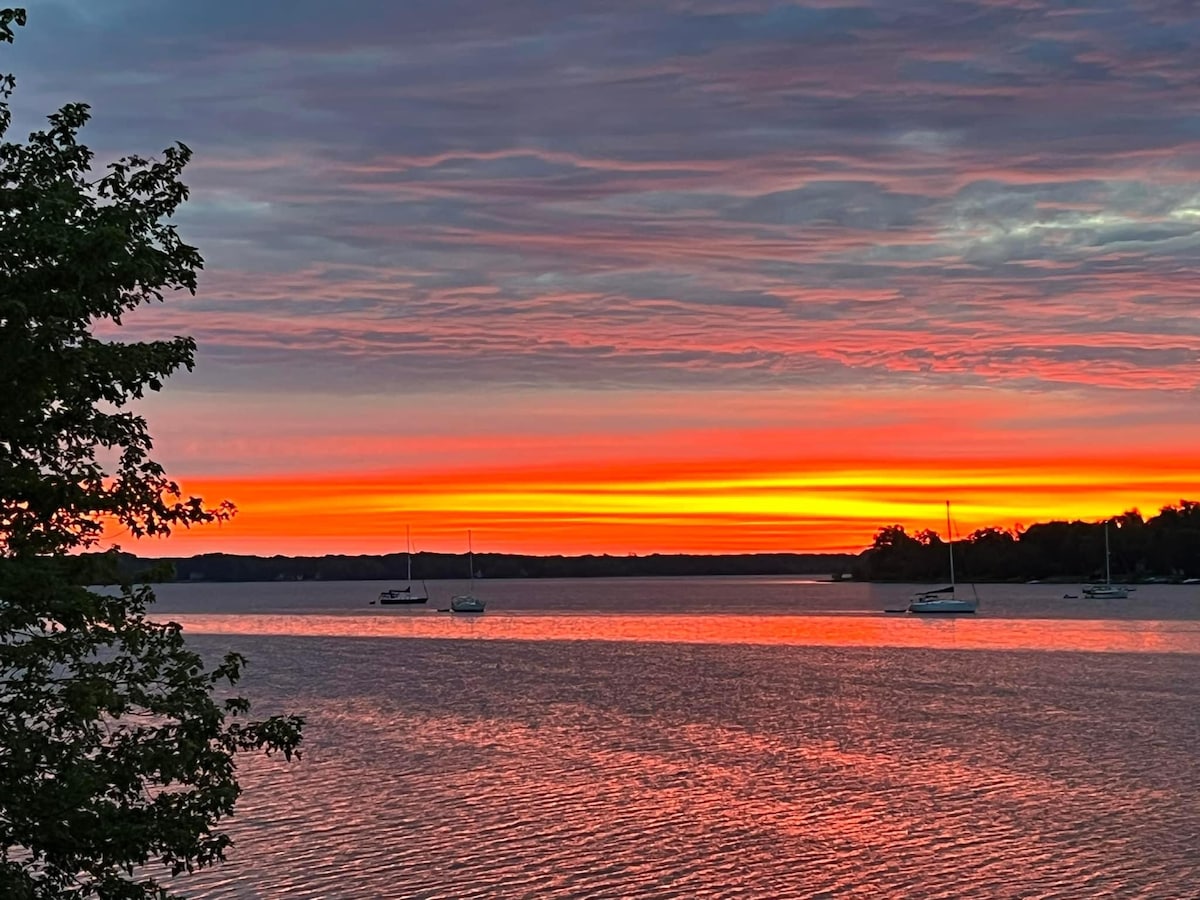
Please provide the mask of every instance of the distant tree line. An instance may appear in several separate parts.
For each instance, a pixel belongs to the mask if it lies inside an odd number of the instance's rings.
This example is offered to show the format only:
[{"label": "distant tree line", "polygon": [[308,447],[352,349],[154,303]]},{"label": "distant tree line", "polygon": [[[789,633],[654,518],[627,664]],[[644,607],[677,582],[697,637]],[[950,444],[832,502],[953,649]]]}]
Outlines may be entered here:
[{"label": "distant tree line", "polygon": [[[549,556],[485,553],[474,554],[476,576],[488,578],[552,578],[781,575],[846,577],[862,581],[939,581],[948,578],[948,548],[942,536],[928,529],[910,535],[901,524],[882,527],[875,535],[871,547],[858,554],[773,553],[713,555],[684,554]],[[960,581],[1092,580],[1104,576],[1104,523],[1052,521],[1023,528],[986,527],[954,542],[955,567]],[[405,554],[303,557],[216,554],[151,561],[128,554],[119,555],[119,571],[126,578],[160,581],[213,581],[403,580],[407,578],[408,559]],[[1167,506],[1147,521],[1136,509],[1108,519],[1113,579],[1122,581],[1171,580],[1200,577],[1200,502],[1184,500],[1177,506]],[[411,555],[414,580],[466,579],[467,555],[420,552]]]},{"label": "distant tree line", "polygon": [[[474,553],[475,575],[488,578],[554,578],[743,575],[848,575],[855,560],[855,554],[792,554],[688,555],[684,554],[549,556]],[[145,576],[147,580],[239,582],[243,581],[356,580],[406,580],[409,561],[404,553],[381,555],[301,557],[212,554],[165,560],[146,560],[122,553],[119,563],[122,574],[135,580]],[[467,555],[420,552],[412,554],[412,575],[415,580],[466,579],[468,572]]]},{"label": "distant tree line", "polygon": [[[1097,523],[1055,521],[1011,530],[994,527],[983,528],[953,543],[956,573],[960,581],[1093,580],[1103,578],[1105,563],[1105,524],[1108,528],[1113,581],[1181,580],[1200,576],[1200,502],[1184,500],[1177,506],[1164,506],[1156,516],[1145,520],[1136,509]],[[948,578],[949,554],[945,541],[934,531],[924,530],[910,536],[901,525],[889,525],[877,531],[872,546],[858,557],[852,569],[854,579],[870,581],[936,581]]]}]

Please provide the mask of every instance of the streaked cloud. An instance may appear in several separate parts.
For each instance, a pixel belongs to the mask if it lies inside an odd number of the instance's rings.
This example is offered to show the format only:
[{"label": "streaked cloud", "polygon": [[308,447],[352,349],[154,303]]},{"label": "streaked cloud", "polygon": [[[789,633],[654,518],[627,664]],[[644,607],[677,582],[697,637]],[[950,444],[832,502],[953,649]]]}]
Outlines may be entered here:
[{"label": "streaked cloud", "polygon": [[[515,0],[501,4],[472,0],[163,4],[151,0],[39,1],[2,67],[17,72],[19,128],[68,99],[93,103],[92,143],[104,154],[152,150],[178,138],[197,151],[181,228],[208,259],[198,298],[143,311],[129,323],[133,334],[192,333],[202,346],[198,371],[170,386],[171,407],[153,405],[167,458],[199,477],[339,477],[365,460],[394,479],[412,416],[426,422],[427,452],[447,458],[476,445],[522,468],[553,449],[522,443],[531,424],[553,418],[542,399],[571,395],[581,407],[620,410],[602,420],[630,451],[620,464],[638,472],[642,448],[705,436],[723,446],[781,439],[739,415],[761,395],[812,399],[817,410],[784,446],[849,444],[881,464],[921,468],[920,452],[893,458],[943,396],[969,390],[973,401],[937,418],[940,444],[962,447],[963,492],[978,461],[1000,458],[1014,396],[1042,412],[1027,436],[1046,452],[1035,459],[1067,459],[1134,419],[1147,438],[1105,477],[1129,480],[1129,505],[1172,501],[1199,488],[1181,468],[1162,494],[1146,494],[1154,450],[1200,457],[1200,440],[1190,428],[1200,384],[1200,335],[1195,268],[1200,251],[1199,23],[1185,4],[1132,0],[1079,4],[1062,0],[657,0]],[[657,445],[658,395],[694,402],[700,412]],[[471,438],[437,416],[471,416],[498,404],[508,411]],[[210,424],[227,408],[220,445],[190,452],[189,421]],[[571,417],[561,439],[586,469],[593,434]],[[314,433],[281,445],[274,436],[292,429],[275,409],[310,419]],[[358,436],[346,407],[387,423],[382,432]],[[847,396],[862,430],[848,432],[831,397]],[[898,397],[909,397],[915,412],[885,428]],[[784,540],[774,525],[761,532],[771,547]],[[1105,426],[1093,427],[1067,410],[1085,410]]]}]

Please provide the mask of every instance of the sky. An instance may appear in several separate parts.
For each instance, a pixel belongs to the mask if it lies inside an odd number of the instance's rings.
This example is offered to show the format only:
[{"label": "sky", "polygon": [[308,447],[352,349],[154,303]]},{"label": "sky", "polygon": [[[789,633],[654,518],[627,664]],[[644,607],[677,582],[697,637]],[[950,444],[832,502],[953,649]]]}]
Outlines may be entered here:
[{"label": "sky", "polygon": [[66,101],[93,105],[86,140],[102,160],[185,142],[194,152],[179,229],[207,260],[196,297],[175,296],[126,320],[120,338],[196,337],[197,365],[143,405],[159,458],[187,492],[238,504],[235,520],[152,542],[111,539],[139,555],[385,553],[414,549],[462,552],[470,529],[475,550],[527,553],[861,551],[884,524],[946,531],[944,502],[951,501],[956,537],[982,527],[1102,517],[1200,498],[1200,22],[1190,2],[1139,0],[503,0],[240,0],[28,0],[29,23],[0,54],[0,69],[17,75],[14,137]]}]

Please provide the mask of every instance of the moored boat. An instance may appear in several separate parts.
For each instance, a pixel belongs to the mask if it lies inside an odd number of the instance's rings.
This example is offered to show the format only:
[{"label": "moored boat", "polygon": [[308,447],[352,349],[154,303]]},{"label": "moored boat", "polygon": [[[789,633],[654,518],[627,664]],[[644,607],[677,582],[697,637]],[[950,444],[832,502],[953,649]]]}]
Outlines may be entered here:
[{"label": "moored boat", "polygon": [[1109,538],[1109,526],[1107,520],[1104,527],[1105,543],[1105,579],[1103,584],[1088,584],[1083,586],[1081,590],[1084,596],[1093,599],[1127,599],[1133,588],[1123,585],[1113,584],[1111,578],[1111,558]]},{"label": "moored boat", "polygon": [[406,526],[406,543],[407,577],[408,584],[402,588],[387,589],[379,593],[377,600],[372,602],[381,605],[416,604],[425,604],[428,599],[428,591],[423,580],[422,585],[422,593],[419,594],[413,591],[412,580],[412,564],[411,541],[409,530]]},{"label": "moored boat", "polygon": [[471,533],[468,530],[468,547],[469,588],[467,594],[452,596],[450,603],[450,611],[460,613],[481,613],[485,611],[486,601],[474,596],[474,579],[473,548]]},{"label": "moored boat", "polygon": [[975,613],[977,608],[977,603],[972,600],[941,596],[939,591],[929,591],[916,594],[909,602],[908,611],[916,613]]},{"label": "moored boat", "polygon": [[470,594],[453,596],[450,602],[450,611],[464,613],[480,613],[485,611],[486,603],[487,602]]},{"label": "moored boat", "polygon": [[950,516],[950,502],[946,501],[947,527],[947,543],[949,551],[949,563],[950,585],[942,588],[919,592],[913,596],[907,607],[907,612],[923,614],[946,613],[971,614],[976,612],[978,604],[976,599],[959,598],[954,596],[956,589],[953,552],[953,535]]},{"label": "moored boat", "polygon": [[427,595],[414,594],[411,585],[403,588],[387,589],[379,593],[377,600],[378,604],[383,605],[408,604],[421,604],[426,603],[428,599]]}]

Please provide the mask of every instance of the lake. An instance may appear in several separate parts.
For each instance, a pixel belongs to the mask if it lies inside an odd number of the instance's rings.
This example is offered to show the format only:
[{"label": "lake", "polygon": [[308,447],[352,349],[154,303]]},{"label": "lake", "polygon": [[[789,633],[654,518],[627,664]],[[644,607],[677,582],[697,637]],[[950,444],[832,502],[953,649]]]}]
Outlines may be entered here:
[{"label": "lake", "polygon": [[1072,585],[979,586],[980,615],[929,619],[881,612],[904,601],[913,587],[825,583],[783,578],[476,581],[489,611],[473,618],[436,612],[463,583],[431,583],[428,608],[369,606],[384,582],[163,585],[154,614],[182,622],[191,642],[207,654],[236,648],[251,660],[243,688],[261,715],[285,710],[308,716],[304,757],[293,764],[247,757],[240,764],[246,792],[228,829],[236,841],[226,865],[182,880],[180,888],[193,898],[723,898],[900,897],[1177,898],[1193,896],[1200,879],[1200,765],[1200,586],[1142,586],[1126,601],[1081,601]]}]

